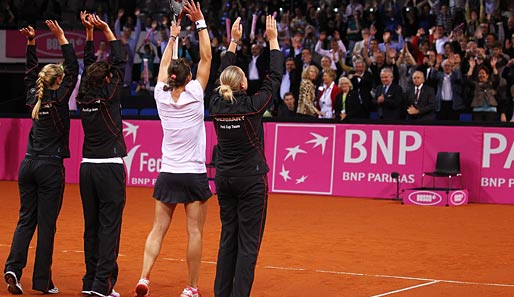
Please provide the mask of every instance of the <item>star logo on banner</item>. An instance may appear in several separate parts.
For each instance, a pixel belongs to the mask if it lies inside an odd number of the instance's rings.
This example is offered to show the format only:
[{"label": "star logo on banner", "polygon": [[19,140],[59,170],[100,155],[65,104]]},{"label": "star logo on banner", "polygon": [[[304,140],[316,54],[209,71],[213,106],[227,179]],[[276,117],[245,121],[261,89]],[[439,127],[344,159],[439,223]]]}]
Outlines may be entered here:
[{"label": "star logo on banner", "polygon": [[314,143],[313,148],[315,148],[321,145],[322,150],[322,154],[324,155],[326,144],[328,137],[324,137],[318,134],[311,132],[310,133],[311,135],[315,137],[315,138],[306,142],[307,143]]},{"label": "star logo on banner", "polygon": [[285,182],[288,182],[286,181],[292,178],[289,175],[289,170],[285,170],[285,168],[283,164],[282,165],[282,172],[281,170],[280,174],[284,179]]},{"label": "star logo on banner", "polygon": [[306,180],[308,176],[302,175],[301,178],[297,179],[296,180],[296,184],[299,184],[305,182],[305,180]]},{"label": "star logo on banner", "polygon": [[298,145],[296,146],[291,148],[287,148],[285,149],[289,151],[284,160],[284,161],[288,159],[290,157],[292,157],[293,161],[295,160],[296,156],[298,153],[302,153],[306,154],[308,153],[304,150],[300,149],[300,145]]},{"label": "star logo on banner", "polygon": [[126,132],[125,137],[132,135],[133,137],[133,142],[135,142],[137,133],[137,129],[140,127],[135,125],[128,123],[130,122],[123,121],[123,124],[125,124],[126,128],[123,128],[123,132]]}]

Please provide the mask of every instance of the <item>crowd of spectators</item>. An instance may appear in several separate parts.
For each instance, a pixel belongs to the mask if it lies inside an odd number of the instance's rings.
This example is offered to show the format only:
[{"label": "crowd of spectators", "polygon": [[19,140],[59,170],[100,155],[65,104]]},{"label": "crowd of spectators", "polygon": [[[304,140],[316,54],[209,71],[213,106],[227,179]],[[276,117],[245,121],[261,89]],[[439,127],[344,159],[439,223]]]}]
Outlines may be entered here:
[{"label": "crowd of spectators", "polygon": [[[265,35],[265,15],[276,14],[281,50],[285,57],[285,70],[280,90],[275,96],[268,113],[273,116],[315,118],[331,118],[344,121],[363,118],[402,120],[458,120],[464,112],[472,114],[475,121],[513,121],[514,71],[514,0],[406,0],[288,1],[282,0],[248,1],[205,1],[200,1],[209,27],[213,57],[210,82],[206,90],[206,103],[212,93],[220,58],[231,41],[227,28],[239,16],[243,25],[243,37],[237,41],[238,64],[248,76],[248,92],[256,91],[267,74],[269,48]],[[65,28],[72,29],[80,10],[94,11],[110,24],[127,49],[129,62],[137,61],[137,67],[127,67],[125,86],[137,85],[137,90],[151,91],[154,77],[152,61],[157,64],[169,37],[169,1],[57,0],[1,0],[0,25],[4,28],[15,28],[47,19],[59,19]],[[198,40],[194,25],[183,18],[178,54],[194,64],[198,62]],[[108,49],[103,45],[97,51],[98,59],[108,59]]]}]

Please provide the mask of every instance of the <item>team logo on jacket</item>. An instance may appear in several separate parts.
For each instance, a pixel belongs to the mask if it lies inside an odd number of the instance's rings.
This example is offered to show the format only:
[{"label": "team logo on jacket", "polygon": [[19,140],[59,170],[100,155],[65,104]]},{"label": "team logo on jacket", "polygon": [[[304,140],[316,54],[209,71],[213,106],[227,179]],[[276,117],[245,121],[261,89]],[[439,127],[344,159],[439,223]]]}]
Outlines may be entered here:
[{"label": "team logo on jacket", "polygon": [[295,192],[321,194],[332,194],[333,182],[333,170],[335,147],[335,127],[324,125],[313,125],[277,124],[276,127],[275,139],[274,166],[272,186],[274,192]]}]

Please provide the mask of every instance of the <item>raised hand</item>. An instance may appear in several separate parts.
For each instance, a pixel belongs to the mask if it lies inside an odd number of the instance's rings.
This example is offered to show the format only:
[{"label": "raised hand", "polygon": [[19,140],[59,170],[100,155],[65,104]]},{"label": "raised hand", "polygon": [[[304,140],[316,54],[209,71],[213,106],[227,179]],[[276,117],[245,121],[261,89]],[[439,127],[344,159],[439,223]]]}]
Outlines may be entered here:
[{"label": "raised hand", "polygon": [[277,39],[278,35],[276,23],[276,19],[273,16],[269,15],[267,16],[266,17],[266,35],[268,39],[269,40],[273,40]]},{"label": "raised hand", "polygon": [[18,31],[23,35],[26,36],[28,40],[33,40],[35,37],[36,33],[34,28],[30,26],[23,28]]},{"label": "raised hand", "polygon": [[170,36],[177,38],[178,38],[179,35],[181,31],[181,26],[175,22],[173,20],[171,23],[170,32]]},{"label": "raised hand", "polygon": [[240,23],[241,19],[242,18],[238,17],[237,18],[232,25],[231,32],[231,34],[232,38],[238,41],[241,39],[243,29],[242,28],[242,24]]},{"label": "raised hand", "polygon": [[107,23],[100,19],[101,18],[97,15],[90,15],[89,19],[91,24],[98,29],[103,31],[110,30],[110,29]]},{"label": "raised hand", "polygon": [[64,32],[56,20],[46,20],[45,23],[49,29],[54,35],[54,36],[59,37],[64,36]]},{"label": "raised hand", "polygon": [[92,16],[88,13],[85,11],[81,11],[80,14],[81,21],[84,26],[86,29],[87,30],[92,30],[94,29],[94,25],[90,22],[90,20]]},{"label": "raised hand", "polygon": [[200,3],[198,2],[195,4],[193,0],[186,0],[184,3],[184,10],[186,14],[187,17],[193,22],[199,21],[200,20],[204,20],[204,16],[203,15],[200,7]]}]

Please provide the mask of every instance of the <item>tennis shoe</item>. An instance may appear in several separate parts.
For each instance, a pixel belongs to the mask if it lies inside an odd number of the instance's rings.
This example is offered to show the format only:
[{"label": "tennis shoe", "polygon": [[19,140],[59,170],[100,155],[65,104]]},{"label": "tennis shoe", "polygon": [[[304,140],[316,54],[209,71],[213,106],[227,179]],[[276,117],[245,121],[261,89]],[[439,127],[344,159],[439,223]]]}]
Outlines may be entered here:
[{"label": "tennis shoe", "polygon": [[198,288],[186,287],[183,291],[180,297],[201,297],[201,293],[200,295]]},{"label": "tennis shoe", "polygon": [[134,297],[145,297],[149,296],[149,280],[143,278],[139,280],[134,291]]},{"label": "tennis shoe", "polygon": [[23,294],[23,290],[21,284],[18,280],[15,273],[11,271],[7,271],[4,276],[5,281],[7,285],[8,292],[15,295],[19,295]]}]

